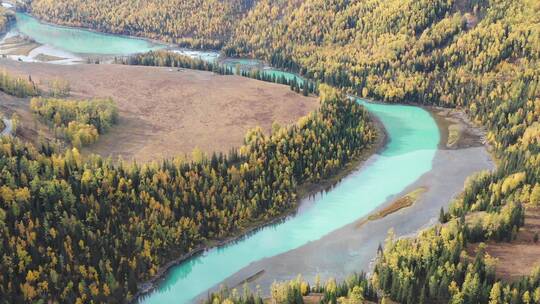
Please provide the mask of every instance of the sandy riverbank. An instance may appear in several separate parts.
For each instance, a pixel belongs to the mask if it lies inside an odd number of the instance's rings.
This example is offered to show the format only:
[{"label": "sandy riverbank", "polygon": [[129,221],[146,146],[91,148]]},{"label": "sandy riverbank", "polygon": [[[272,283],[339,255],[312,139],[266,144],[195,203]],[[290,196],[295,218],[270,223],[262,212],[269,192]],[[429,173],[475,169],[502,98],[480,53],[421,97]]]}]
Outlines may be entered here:
[{"label": "sandy riverbank", "polygon": [[13,29],[0,40],[0,55],[15,61],[32,62],[44,62],[58,64],[73,64],[85,62],[87,59],[72,53],[49,46],[41,44],[30,38],[19,33],[16,29]]},{"label": "sandy riverbank", "polygon": [[[494,164],[483,143],[483,132],[470,124],[464,115],[456,111],[449,111],[445,109],[429,108],[441,130],[441,144],[433,161],[433,169],[395,196],[389,197],[386,202],[369,215],[339,229],[318,240],[286,253],[261,260],[251,264],[219,284],[237,288],[247,280],[253,290],[257,284],[262,287],[264,293],[268,294],[268,287],[275,281],[290,280],[301,274],[311,283],[319,273],[322,280],[332,277],[341,280],[351,273],[363,271],[370,272],[379,244],[383,244],[389,230],[394,229],[396,237],[414,235],[420,230],[436,223],[441,207],[447,208],[451,199],[461,192],[466,178],[477,171],[494,169]],[[369,220],[369,216],[387,209],[397,200],[419,189],[424,189],[412,206],[404,208],[378,219]],[[448,148],[447,144],[450,139],[448,127],[452,125],[457,125],[462,132],[458,140]],[[358,170],[362,170],[382,156],[377,154],[369,158]],[[312,206],[313,198],[302,201],[300,209]],[[206,291],[200,298],[206,297]],[[210,290],[217,290],[217,286]]]},{"label": "sandy riverbank", "polygon": [[161,267],[153,278],[139,285],[140,290],[134,297],[136,304],[138,298],[150,293],[166,278],[170,270],[184,261],[205,251],[229,245],[248,237],[263,228],[269,226],[279,223],[285,220],[289,217],[301,212],[309,206],[304,201],[310,201],[320,193],[327,191],[336,185],[359,167],[375,153],[382,150],[387,142],[388,136],[381,121],[376,116],[371,116],[377,135],[375,141],[365,148],[356,158],[351,160],[346,166],[338,171],[335,175],[315,183],[304,184],[299,186],[297,190],[298,197],[304,199],[297,205],[295,205],[281,215],[269,221],[255,222],[249,227],[241,231],[237,231],[234,235],[223,240],[213,240],[200,246],[196,249],[173,260]]}]

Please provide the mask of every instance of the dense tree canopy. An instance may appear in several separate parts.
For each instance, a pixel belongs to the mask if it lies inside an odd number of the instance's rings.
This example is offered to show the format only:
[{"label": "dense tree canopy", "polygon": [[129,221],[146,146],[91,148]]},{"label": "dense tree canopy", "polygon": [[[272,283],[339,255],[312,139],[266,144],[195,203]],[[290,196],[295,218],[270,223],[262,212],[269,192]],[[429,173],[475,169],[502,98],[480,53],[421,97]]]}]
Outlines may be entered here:
[{"label": "dense tree canopy", "polygon": [[[275,64],[350,90],[360,95],[393,102],[418,102],[464,108],[474,121],[488,128],[488,137],[498,161],[498,169],[492,173],[483,173],[471,178],[461,198],[453,202],[449,212],[441,217],[448,225],[430,229],[417,238],[389,241],[380,257],[372,278],[373,286],[401,303],[535,303],[540,301],[539,270],[515,284],[498,281],[493,272],[493,260],[481,249],[472,261],[463,258],[465,247],[471,242],[512,240],[523,223],[524,208],[529,204],[539,204],[540,195],[540,121],[540,4],[536,1],[510,1],[500,0],[464,2],[460,1],[315,1],[283,2],[261,1],[242,23],[225,51],[232,55],[248,55],[266,58]],[[464,220],[470,212],[485,212],[484,216],[476,218],[471,224]]]},{"label": "dense tree canopy", "polygon": [[[276,128],[271,135],[265,135],[259,127],[247,133],[244,146],[228,155],[199,156],[192,162],[169,160],[158,163],[141,165],[120,163],[116,164],[96,156],[84,160],[75,148],[64,153],[56,151],[46,144],[38,148],[11,138],[0,138],[0,262],[0,303],[21,303],[45,299],[60,303],[128,302],[138,290],[138,284],[156,274],[158,268],[178,256],[190,252],[212,240],[221,239],[248,227],[265,222],[294,208],[299,188],[305,183],[318,181],[331,176],[370,145],[376,135],[365,110],[359,105],[329,88],[323,88],[326,92],[319,109],[290,127]],[[77,105],[51,100],[36,99],[32,104],[45,117],[54,117],[60,112],[60,123],[69,116],[77,121],[77,115],[86,115]]]},{"label": "dense tree canopy", "polygon": [[193,47],[203,47],[216,48],[221,47],[230,35],[234,26],[242,17],[245,11],[251,8],[254,0],[153,0],[147,1],[119,0],[26,0],[28,10],[41,19],[48,21],[74,26],[87,27],[107,32],[134,35],[157,39]]},{"label": "dense tree canopy", "polygon": [[[538,2],[525,0],[519,1],[498,0],[488,1],[456,1],[452,0],[420,1],[325,1],[321,0],[291,1],[261,0],[240,24],[224,51],[227,55],[248,56],[267,59],[275,66],[286,68],[333,85],[351,88],[356,93],[387,101],[411,101],[453,106],[468,105],[467,86],[480,86],[490,79],[483,74],[503,68],[509,57],[531,59],[539,54]],[[528,69],[536,68],[533,63]]]},{"label": "dense tree canopy", "polygon": [[[540,2],[531,0],[259,0],[236,24],[224,22],[222,28],[235,33],[215,45],[225,44],[223,50],[226,55],[255,57],[265,59],[274,65],[347,90],[352,93],[389,102],[415,102],[461,108],[477,123],[487,127],[488,139],[498,163],[497,171],[479,174],[469,181],[462,195],[441,218],[447,224],[429,229],[417,238],[389,241],[380,256],[373,276],[369,284],[361,280],[338,293],[353,301],[361,295],[368,298],[370,288],[377,288],[379,292],[403,303],[540,303],[539,271],[515,283],[501,282],[494,276],[491,258],[482,250],[471,260],[464,257],[464,249],[470,242],[511,240],[523,224],[523,210],[530,204],[538,204],[540,193]],[[79,1],[36,1],[32,5],[33,12],[41,17],[74,24],[82,6],[65,4]],[[304,294],[301,281],[278,288],[276,296],[285,303],[299,303],[298,295]],[[219,301],[258,301],[257,297],[243,298],[225,295],[215,295]],[[96,18],[99,22],[82,24],[100,29],[113,30],[105,19]],[[326,287],[327,301],[335,302],[335,281]],[[467,223],[467,214],[480,211],[486,214],[474,223]],[[129,20],[126,16],[137,15],[132,12],[118,15],[119,20]],[[296,175],[306,170],[294,162]],[[106,6],[105,15],[112,11],[110,6]],[[252,176],[266,176],[260,171]],[[208,29],[216,28],[210,21]],[[361,285],[363,292],[354,288]],[[208,37],[202,31],[199,37]],[[266,195],[274,195],[273,189]]]}]

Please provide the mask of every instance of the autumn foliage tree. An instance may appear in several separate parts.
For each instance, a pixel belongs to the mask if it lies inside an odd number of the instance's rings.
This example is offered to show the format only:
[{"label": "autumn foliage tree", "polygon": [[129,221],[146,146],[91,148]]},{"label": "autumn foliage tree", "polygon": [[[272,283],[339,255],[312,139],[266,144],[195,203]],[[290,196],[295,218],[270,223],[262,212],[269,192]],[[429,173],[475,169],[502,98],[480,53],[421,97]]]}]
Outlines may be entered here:
[{"label": "autumn foliage tree", "polygon": [[[141,282],[155,275],[160,267],[175,258],[205,245],[210,240],[222,239],[258,223],[267,221],[296,207],[298,189],[305,183],[315,182],[333,175],[371,144],[376,134],[367,113],[361,106],[332,89],[324,88],[326,94],[318,110],[291,126],[281,128],[269,136],[256,128],[246,135],[245,145],[227,155],[215,154],[188,163],[175,159],[144,165],[121,163],[115,164],[96,155],[83,160],[77,149],[59,152],[47,144],[36,147],[8,137],[0,138],[0,254],[0,302],[13,303],[34,302],[42,299],[64,303],[121,303],[131,301]],[[78,123],[83,116],[98,130],[105,127],[106,120],[90,113],[105,111],[95,103],[68,102],[51,99],[34,99],[32,106],[39,115],[63,126],[68,121]]]},{"label": "autumn foliage tree", "polygon": [[38,97],[40,98],[33,98],[30,103],[30,108],[37,117],[51,126],[55,131],[63,136],[76,147],[88,145],[98,140],[99,135],[106,132],[117,122],[118,116],[117,108],[114,102],[110,99],[78,100],[72,100]]}]

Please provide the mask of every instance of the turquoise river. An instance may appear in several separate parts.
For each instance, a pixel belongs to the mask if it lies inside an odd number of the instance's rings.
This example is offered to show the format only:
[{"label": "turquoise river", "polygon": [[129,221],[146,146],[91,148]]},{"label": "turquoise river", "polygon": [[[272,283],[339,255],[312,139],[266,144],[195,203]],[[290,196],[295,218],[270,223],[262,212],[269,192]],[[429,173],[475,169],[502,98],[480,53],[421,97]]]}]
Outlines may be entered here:
[{"label": "turquoise river", "polygon": [[[428,112],[418,107],[410,106],[376,104],[358,100],[363,105],[383,123],[388,135],[388,141],[384,148],[360,169],[346,178],[327,193],[317,196],[314,203],[303,211],[291,216],[281,223],[265,227],[229,245],[212,249],[191,258],[172,268],[153,291],[139,299],[140,303],[150,304],[159,303],[187,303],[253,262],[298,248],[354,221],[368,214],[386,201],[388,197],[397,194],[432,168],[432,164],[440,138],[438,128],[434,120]],[[39,42],[69,52],[87,54],[126,54],[143,52],[165,46],[140,39],[102,34],[80,29],[55,26],[42,23],[28,15],[18,13],[16,29]],[[290,78],[299,76],[266,67],[265,72]],[[230,65],[245,64],[251,65],[252,61],[235,59],[224,63]],[[189,50],[190,54],[197,56],[197,51]]]},{"label": "turquoise river", "polygon": [[82,54],[123,55],[154,50],[165,47],[164,45],[154,43],[147,40],[117,35],[110,35],[87,30],[46,24],[41,22],[29,15],[22,13],[16,13],[16,19],[15,30],[27,36],[32,38],[38,43],[73,53]]},{"label": "turquoise river", "polygon": [[330,191],[320,196],[310,208],[280,223],[266,227],[230,245],[213,249],[192,258],[172,268],[165,278],[154,291],[140,299],[140,303],[150,304],[165,303],[187,303],[252,262],[289,251],[315,240],[366,215],[383,203],[389,196],[397,194],[423,174],[430,171],[440,137],[438,128],[434,120],[428,112],[418,107],[369,103],[359,100],[367,109],[382,121],[390,140],[373,162],[346,178]]}]

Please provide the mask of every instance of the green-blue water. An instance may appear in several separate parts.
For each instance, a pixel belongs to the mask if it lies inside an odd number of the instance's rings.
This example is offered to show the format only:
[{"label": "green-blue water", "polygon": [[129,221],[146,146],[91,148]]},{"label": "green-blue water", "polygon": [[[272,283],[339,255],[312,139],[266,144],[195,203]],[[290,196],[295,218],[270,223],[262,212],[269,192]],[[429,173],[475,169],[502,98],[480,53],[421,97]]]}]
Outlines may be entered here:
[{"label": "green-blue water", "polygon": [[388,197],[397,194],[431,168],[439,140],[438,127],[430,114],[421,108],[410,106],[375,104],[368,103],[358,100],[382,121],[389,135],[389,141],[384,150],[367,166],[348,177],[329,192],[319,197],[312,207],[282,223],[266,227],[240,241],[224,247],[210,250],[201,255],[192,258],[173,268],[155,291],[140,299],[141,303],[149,304],[160,303],[186,303],[254,261],[280,254],[319,239],[330,232],[348,224],[367,214],[386,201]]},{"label": "green-blue water", "polygon": [[[77,54],[120,55],[127,55],[137,53],[141,53],[166,47],[165,45],[154,43],[147,40],[134,38],[120,35],[112,35],[100,33],[78,28],[70,27],[58,26],[41,22],[35,18],[25,13],[16,13],[16,20],[15,31],[30,37],[39,43],[61,50]],[[283,77],[288,81],[295,79],[300,85],[304,82],[302,78],[292,73],[282,71],[265,66],[264,62],[255,59],[233,58],[227,58],[221,63],[235,70],[238,65],[244,70],[260,69],[264,74],[278,78]],[[190,57],[197,58],[210,62],[216,62],[219,56],[219,52],[185,49],[179,49],[174,51]]]},{"label": "green-blue water", "polygon": [[120,55],[125,55],[153,50],[166,47],[163,45],[157,44],[146,40],[117,35],[109,35],[76,28],[58,26],[42,23],[30,15],[22,13],[16,13],[16,30],[23,34],[32,38],[39,43],[51,46],[58,49],[80,54]]},{"label": "green-blue water", "polygon": [[227,58],[222,61],[222,64],[232,69],[235,74],[238,66],[243,71],[258,70],[264,74],[271,77],[275,77],[277,79],[284,77],[288,81],[295,79],[298,84],[302,86],[304,79],[296,74],[280,70],[267,66],[263,61],[255,59],[239,58]]},{"label": "green-blue water", "polygon": [[[372,104],[359,101],[381,120],[387,130],[390,140],[383,152],[376,156],[374,160],[361,170],[347,178],[329,192],[319,197],[312,207],[282,223],[264,228],[236,243],[220,248],[214,249],[194,257],[172,269],[163,282],[155,291],[141,299],[140,303],[186,303],[252,262],[292,250],[317,239],[367,214],[385,201],[390,196],[397,194],[423,174],[430,170],[439,140],[438,128],[431,116],[421,108],[408,106]],[[143,52],[162,47],[145,40],[119,36],[102,34],[80,29],[55,26],[41,23],[29,15],[17,13],[17,30],[43,44],[74,53],[85,54],[127,54]],[[260,61],[248,59],[226,59],[224,64],[234,67],[240,65],[246,68],[262,69],[265,74],[303,81],[298,75],[266,67]],[[199,56],[196,50],[194,56]]]},{"label": "green-blue water", "polygon": [[304,80],[303,78],[293,73],[288,72],[271,68],[267,68],[263,70],[263,73],[270,76],[275,78],[278,79],[281,77],[283,77],[288,81],[295,79],[298,84],[301,85],[303,84]]}]

